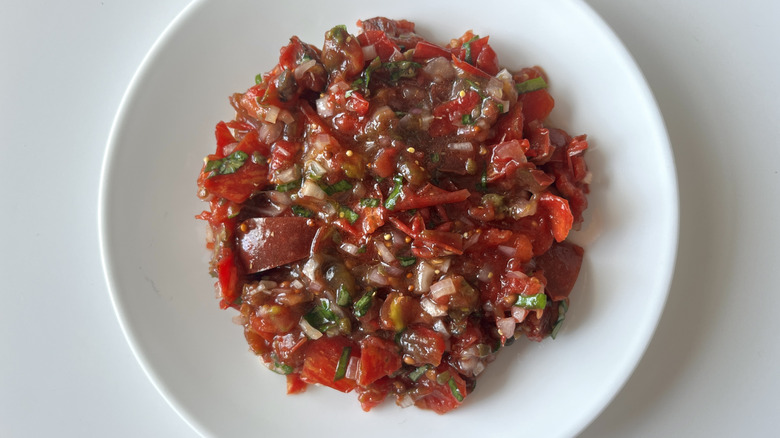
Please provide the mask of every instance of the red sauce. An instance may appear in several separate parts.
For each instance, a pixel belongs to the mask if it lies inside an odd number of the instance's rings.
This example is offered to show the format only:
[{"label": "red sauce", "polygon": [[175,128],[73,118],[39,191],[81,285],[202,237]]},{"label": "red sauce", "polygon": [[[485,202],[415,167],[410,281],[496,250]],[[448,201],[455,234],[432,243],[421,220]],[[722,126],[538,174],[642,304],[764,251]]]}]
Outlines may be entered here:
[{"label": "red sauce", "polygon": [[418,37],[411,22],[376,18],[359,22],[362,31],[355,37],[338,25],[326,33],[322,50],[293,37],[281,50],[278,66],[256,78],[256,85],[229,98],[236,112],[235,120],[216,124],[216,151],[207,157],[198,180],[200,197],[211,204],[198,218],[208,221],[212,234],[207,245],[213,252],[212,270],[223,308],[236,308],[251,350],[272,370],[287,375],[288,393],[304,392],[307,384],[321,384],[344,392],[355,391],[365,411],[392,395],[400,406],[413,405],[443,413],[459,406],[474,389],[477,378],[501,349],[522,337],[538,341],[558,331],[582,262],[583,249],[566,241],[570,230],[580,225],[588,194],[585,136],[573,137],[545,122],[554,105],[543,70],[535,66],[512,72],[502,69],[488,39],[468,32],[443,47]]}]

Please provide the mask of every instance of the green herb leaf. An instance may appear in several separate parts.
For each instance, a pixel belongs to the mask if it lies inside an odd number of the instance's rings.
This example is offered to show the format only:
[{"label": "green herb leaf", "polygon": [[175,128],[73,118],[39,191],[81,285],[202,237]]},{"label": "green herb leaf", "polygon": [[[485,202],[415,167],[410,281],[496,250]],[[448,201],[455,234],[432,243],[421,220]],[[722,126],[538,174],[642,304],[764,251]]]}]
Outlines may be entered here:
[{"label": "green herb leaf", "polygon": [[440,161],[441,157],[439,153],[434,153],[430,155],[431,162],[436,163],[437,163]]},{"label": "green herb leaf", "polygon": [[208,177],[219,175],[223,175],[235,173],[245,162],[249,156],[248,154],[242,151],[236,151],[224,158],[217,160],[211,160],[207,162],[204,170],[213,173]]},{"label": "green herb leaf", "polygon": [[410,372],[407,376],[408,378],[414,382],[415,382],[428,371],[431,367],[431,365],[427,364],[421,366]]},{"label": "green herb leaf", "polygon": [[398,257],[399,263],[400,261],[401,266],[406,267],[413,265],[417,261],[416,257]]},{"label": "green herb leaf", "polygon": [[348,306],[351,300],[351,295],[344,284],[341,284],[337,291],[337,295],[336,299],[337,301],[337,305],[342,306]]},{"label": "green herb leaf", "polygon": [[516,306],[522,307],[526,309],[533,310],[543,309],[546,307],[547,301],[546,295],[543,293],[539,293],[534,295],[518,295],[517,301],[513,304]]},{"label": "green herb leaf", "polygon": [[567,300],[563,299],[565,300],[560,301],[558,308],[558,317],[556,322],[551,332],[552,339],[555,339],[565,319],[565,315],[568,310],[568,305]]},{"label": "green herb leaf", "polygon": [[276,190],[280,192],[286,192],[291,190],[300,188],[301,184],[300,180],[282,184],[280,184],[276,186]]},{"label": "green herb leaf", "polygon": [[468,41],[464,43],[462,47],[465,49],[465,61],[470,64],[473,64],[471,49],[471,43],[472,43],[478,39],[479,39],[479,35],[475,35]]},{"label": "green herb leaf", "polygon": [[448,384],[453,395],[456,399],[458,402],[462,402],[464,398],[456,384],[455,380],[451,377],[448,382]]},{"label": "green herb leaf", "polygon": [[332,185],[321,185],[321,187],[329,196],[339,192],[347,191],[352,189],[353,185],[346,180],[342,180]]},{"label": "green herb leaf", "polygon": [[255,83],[258,85],[263,83],[263,77],[262,73],[255,75]]},{"label": "green herb leaf", "polygon": [[393,177],[394,185],[390,193],[385,201],[385,207],[390,210],[393,210],[402,192],[403,177],[399,173]]},{"label": "green herb leaf", "polygon": [[373,299],[376,293],[376,288],[365,294],[354,304],[353,311],[356,317],[361,317],[365,315],[371,307],[373,303]]},{"label": "green herb leaf", "polygon": [[462,115],[461,122],[465,125],[474,125],[476,121],[474,117],[471,114],[467,113]]},{"label": "green herb leaf", "polygon": [[486,192],[487,190],[487,171],[488,170],[484,169],[477,184],[477,190],[481,191],[482,192]]},{"label": "green herb leaf", "polygon": [[521,94],[539,90],[547,88],[547,84],[541,76],[536,78],[530,79],[523,82],[515,85],[517,92]]},{"label": "green herb leaf", "polygon": [[336,322],[337,318],[333,311],[330,310],[330,301],[323,298],[310,312],[304,315],[304,319],[313,327],[321,332],[323,332],[332,326]]},{"label": "green herb leaf", "polygon": [[349,208],[345,206],[339,206],[339,217],[347,219],[350,224],[354,224],[359,218],[359,215]]},{"label": "green herb leaf", "polygon": [[353,80],[352,87],[354,89],[363,89],[367,96],[368,92],[368,89],[372,73],[374,71],[382,66],[382,64],[378,55],[366,68],[362,73],[360,77],[354,81]]},{"label": "green herb leaf", "polygon": [[313,216],[313,212],[310,210],[304,207],[297,205],[293,205],[292,204],[291,209],[294,214],[298,216],[309,218]]},{"label": "green herb leaf", "polygon": [[359,205],[362,207],[378,207],[380,204],[380,200],[375,198],[363,198],[362,200],[361,198]]},{"label": "green herb leaf", "polygon": [[394,82],[399,80],[401,78],[412,78],[416,76],[419,69],[421,68],[421,64],[411,61],[396,61],[383,63],[381,67],[390,74],[390,80]]},{"label": "green herb leaf", "polygon": [[279,374],[286,375],[292,373],[294,369],[290,366],[286,364],[281,363],[277,361],[274,361],[272,371],[273,371]]},{"label": "green herb leaf", "polygon": [[336,370],[334,377],[334,381],[337,381],[345,377],[347,368],[349,362],[351,351],[351,347],[347,346],[343,348],[343,349],[337,365]]}]

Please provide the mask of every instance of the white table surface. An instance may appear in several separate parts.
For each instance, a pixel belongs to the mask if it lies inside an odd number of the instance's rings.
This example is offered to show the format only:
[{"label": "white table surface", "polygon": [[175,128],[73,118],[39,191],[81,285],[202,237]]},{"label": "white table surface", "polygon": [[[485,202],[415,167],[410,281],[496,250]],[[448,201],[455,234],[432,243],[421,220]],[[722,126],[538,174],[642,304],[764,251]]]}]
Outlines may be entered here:
[{"label": "white table surface", "polygon": [[[646,76],[666,121],[679,173],[681,212],[679,255],[669,299],[655,337],[631,379],[604,412],[582,433],[582,437],[671,436],[780,436],[780,350],[778,314],[780,298],[777,285],[780,206],[780,1],[588,0],[627,45]],[[132,355],[113,312],[100,262],[97,229],[97,202],[100,170],[110,126],[126,86],[150,46],[188,0],[67,1],[0,0],[0,229],[4,234],[0,249],[0,437],[66,436],[71,437],[197,437],[155,390]]]}]

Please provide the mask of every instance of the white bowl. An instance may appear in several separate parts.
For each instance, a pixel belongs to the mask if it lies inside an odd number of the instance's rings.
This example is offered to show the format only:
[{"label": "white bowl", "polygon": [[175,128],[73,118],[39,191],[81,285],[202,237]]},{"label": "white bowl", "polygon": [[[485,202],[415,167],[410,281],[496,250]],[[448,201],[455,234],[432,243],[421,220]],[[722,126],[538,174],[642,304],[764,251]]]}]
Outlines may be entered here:
[{"label": "white bowl", "polygon": [[[200,433],[207,436],[280,436],[399,437],[424,433],[495,436],[567,436],[577,434],[601,412],[629,377],[651,339],[666,298],[674,264],[678,225],[678,198],[671,151],[660,114],[647,85],[630,55],[600,18],[581,1],[504,1],[439,5],[433,2],[393,1],[375,5],[362,1],[298,3],[202,0],[190,5],[167,29],[148,54],[129,87],[116,118],[105,157],[100,197],[100,232],[103,263],[116,312],[130,344],[142,367],[173,408]],[[470,29],[489,36],[502,64],[512,68],[541,64],[548,74],[556,104],[551,121],[574,135],[587,132],[592,149],[586,154],[594,177],[585,227],[575,238],[587,247],[583,269],[571,299],[571,307],[558,338],[541,343],[517,342],[492,363],[462,407],[444,416],[414,408],[400,409],[390,401],[368,413],[362,412],[354,395],[313,387],[301,395],[285,396],[285,379],[265,369],[247,347],[240,327],[231,323],[232,311],[220,311],[207,270],[208,253],[204,247],[205,225],[193,217],[207,207],[197,199],[195,181],[204,156],[214,150],[213,131],[216,122],[233,118],[227,95],[250,87],[255,74],[269,70],[277,61],[279,50],[293,34],[321,46],[324,32],[336,24],[346,24],[354,33],[356,20],[380,15],[414,21],[420,34],[442,44]]]}]

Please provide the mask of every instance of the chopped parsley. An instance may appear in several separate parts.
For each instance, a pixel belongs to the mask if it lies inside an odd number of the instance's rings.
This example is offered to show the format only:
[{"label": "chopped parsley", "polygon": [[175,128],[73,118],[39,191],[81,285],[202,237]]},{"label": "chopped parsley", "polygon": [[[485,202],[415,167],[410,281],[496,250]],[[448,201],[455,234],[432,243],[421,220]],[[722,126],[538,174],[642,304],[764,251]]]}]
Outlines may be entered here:
[{"label": "chopped parsley", "polygon": [[320,299],[320,302],[309,311],[303,318],[313,327],[321,332],[323,332],[336,323],[337,318],[334,312],[330,308],[330,301],[326,299]]},{"label": "chopped parsley", "polygon": [[416,263],[416,257],[398,257],[399,263],[400,261],[401,266],[406,267],[410,266]]},{"label": "chopped parsley", "polygon": [[368,311],[371,307],[373,303],[373,299],[376,293],[376,289],[373,289],[365,294],[354,304],[353,311],[356,317],[360,317],[365,316]]},{"label": "chopped parsley", "polygon": [[301,184],[302,183],[298,180],[299,181],[294,181],[282,184],[278,184],[275,189],[280,192],[287,192],[291,190],[300,188]]},{"label": "chopped parsley", "polygon": [[517,92],[521,94],[539,90],[544,89],[548,86],[543,77],[540,76],[536,78],[530,79],[515,85]]},{"label": "chopped parsley", "polygon": [[473,64],[474,62],[472,58],[472,51],[471,44],[480,38],[477,34],[468,41],[464,43],[462,47],[465,49],[465,61],[470,64]]},{"label": "chopped parsley", "polygon": [[381,201],[379,199],[373,198],[364,198],[360,200],[359,205],[362,207],[377,207],[379,206]]},{"label": "chopped parsley", "polygon": [[349,208],[345,206],[340,206],[339,209],[339,217],[347,219],[350,224],[354,224],[359,218],[359,215]]},{"label": "chopped parsley", "polygon": [[307,218],[309,218],[313,216],[313,212],[310,210],[304,207],[297,205],[292,205],[291,208],[292,211],[295,215]]},{"label": "chopped parsley", "polygon": [[390,193],[385,201],[385,207],[390,210],[393,210],[402,192],[403,177],[399,173],[393,177],[394,185]]},{"label": "chopped parsley", "polygon": [[516,306],[522,307],[526,309],[532,310],[545,309],[547,302],[546,294],[542,293],[532,295],[524,295],[520,294],[514,304]]},{"label": "chopped parsley", "polygon": [[343,180],[331,185],[321,185],[321,188],[325,191],[328,196],[332,195],[336,193],[346,191],[352,189],[353,185],[349,182],[345,180]]},{"label": "chopped parsley", "polygon": [[245,162],[249,156],[248,154],[242,151],[236,151],[224,158],[215,160],[209,160],[205,166],[204,171],[211,172],[208,177],[209,178],[218,175],[223,175],[235,173]]}]

